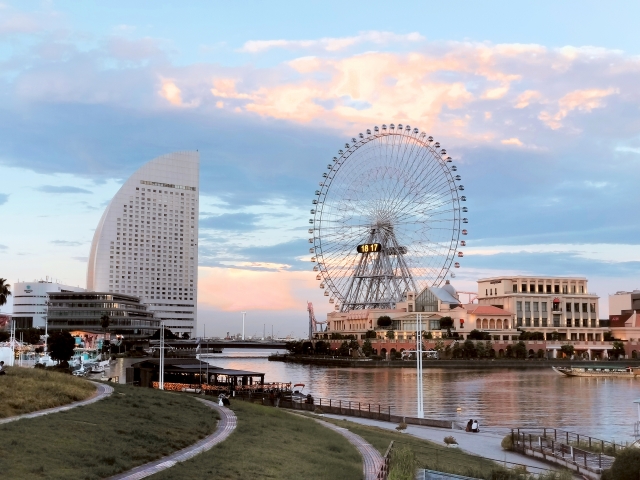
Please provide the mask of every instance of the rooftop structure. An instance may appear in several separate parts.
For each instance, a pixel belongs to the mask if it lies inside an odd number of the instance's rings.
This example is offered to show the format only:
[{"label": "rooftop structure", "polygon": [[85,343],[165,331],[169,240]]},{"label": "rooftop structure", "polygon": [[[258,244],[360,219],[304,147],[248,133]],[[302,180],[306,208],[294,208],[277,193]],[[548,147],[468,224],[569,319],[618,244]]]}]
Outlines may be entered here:
[{"label": "rooftop structure", "polygon": [[199,154],[195,152],[177,152],[158,157],[144,165],[127,180],[114,197],[106,209],[96,229],[91,247],[87,276],[87,286],[89,290],[138,296],[165,325],[176,334],[188,333],[192,335],[196,331],[197,309],[198,252],[199,176]]},{"label": "rooftop structure", "polygon": [[83,331],[93,333],[100,333],[104,332],[101,319],[103,315],[109,315],[110,323],[108,330],[110,334],[121,335],[128,339],[152,336],[160,327],[160,323],[148,309],[147,305],[143,304],[138,297],[130,295],[99,292],[63,293],[49,293],[49,303],[48,322],[49,330]]},{"label": "rooftop structure", "polygon": [[47,308],[48,294],[62,292],[85,292],[84,288],[65,285],[46,280],[39,280],[31,282],[18,282],[13,285],[13,319],[18,329],[27,328],[44,328],[47,320]]}]

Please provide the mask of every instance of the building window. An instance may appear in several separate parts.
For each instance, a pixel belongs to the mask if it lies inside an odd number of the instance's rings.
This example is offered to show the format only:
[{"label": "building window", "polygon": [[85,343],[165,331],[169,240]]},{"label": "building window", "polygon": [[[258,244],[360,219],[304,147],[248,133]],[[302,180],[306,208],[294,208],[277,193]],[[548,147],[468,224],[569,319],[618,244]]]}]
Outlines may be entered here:
[{"label": "building window", "polygon": [[535,285],[531,284],[529,287],[529,291],[532,293],[535,293],[536,291]]},{"label": "building window", "polygon": [[566,310],[567,312],[571,312],[571,303],[566,303]]},{"label": "building window", "polygon": [[572,293],[576,293],[576,286],[574,285],[572,285]]},{"label": "building window", "polygon": [[538,286],[538,293],[544,293],[544,286],[540,284]]},{"label": "building window", "polygon": [[588,311],[588,304],[586,303],[582,303],[582,312],[587,313]]},{"label": "building window", "polygon": [[562,288],[562,293],[564,294],[568,293],[568,287],[567,285],[563,285]]},{"label": "building window", "polygon": [[590,313],[596,313],[596,304],[594,303],[590,303]]},{"label": "building window", "polygon": [[[566,323],[567,325],[565,326],[570,327],[572,326],[572,321],[571,319],[567,319]],[[576,320],[577,323],[580,320]]]},{"label": "building window", "polygon": [[551,293],[551,285],[546,285],[546,291],[547,293]]},{"label": "building window", "polygon": [[533,311],[537,313],[538,311],[539,313],[539,303],[537,302],[533,302]]},{"label": "building window", "polygon": [[517,301],[516,303],[517,307],[517,311],[521,312],[522,310],[522,301]]},{"label": "building window", "polygon": [[522,292],[525,293],[527,292],[527,284],[522,284],[521,289],[522,287]]},{"label": "building window", "polygon": [[558,285],[554,285],[554,293],[560,293],[560,286]]},{"label": "building window", "polygon": [[584,293],[584,287],[582,284],[580,287],[580,293]]},{"label": "building window", "polygon": [[575,303],[574,306],[574,312],[579,313],[580,311],[580,305],[579,303]]},{"label": "building window", "polygon": [[541,305],[542,309],[541,307],[542,312],[546,313],[547,311],[547,304],[546,302],[542,302]]},{"label": "building window", "polygon": [[525,302],[525,312],[529,313],[531,311],[530,308],[530,302]]}]

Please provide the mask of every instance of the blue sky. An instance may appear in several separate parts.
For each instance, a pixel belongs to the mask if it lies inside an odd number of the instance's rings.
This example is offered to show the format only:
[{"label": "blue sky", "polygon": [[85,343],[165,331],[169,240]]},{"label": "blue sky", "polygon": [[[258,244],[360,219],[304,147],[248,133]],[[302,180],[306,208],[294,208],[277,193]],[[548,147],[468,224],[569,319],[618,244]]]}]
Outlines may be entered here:
[{"label": "blue sky", "polygon": [[282,335],[306,331],[305,299],[315,301],[318,313],[330,310],[309,269],[306,227],[311,198],[326,162],[351,136],[381,123],[410,123],[437,138],[459,165],[469,202],[470,234],[458,280],[459,289],[472,290],[478,277],[502,274],[583,275],[601,297],[604,315],[608,293],[638,287],[638,227],[635,216],[640,168],[639,109],[640,39],[636,33],[640,4],[633,2],[373,2],[362,4],[339,2],[135,2],[20,2],[0,2],[0,275],[12,281],[52,276],[73,285],[84,285],[90,240],[104,207],[126,177],[150,159],[172,150],[197,149],[201,152],[200,317],[210,333],[238,332],[239,311],[248,310],[249,333],[270,325]]}]

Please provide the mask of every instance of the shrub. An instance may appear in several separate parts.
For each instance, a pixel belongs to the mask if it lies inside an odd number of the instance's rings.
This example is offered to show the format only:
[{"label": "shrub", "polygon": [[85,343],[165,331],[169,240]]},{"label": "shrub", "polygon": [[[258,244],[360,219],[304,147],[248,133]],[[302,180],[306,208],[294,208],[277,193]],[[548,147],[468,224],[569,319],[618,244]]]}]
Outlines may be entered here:
[{"label": "shrub", "polygon": [[316,407],[314,411],[315,414],[319,414],[319,415],[324,413],[323,411],[320,407]]},{"label": "shrub", "polygon": [[501,443],[501,446],[503,450],[512,451],[514,447],[512,436],[512,434],[507,434],[503,439]]},{"label": "shrub", "polygon": [[388,330],[386,333],[386,337],[389,339],[395,339],[395,332],[392,330]]},{"label": "shrub", "polygon": [[392,318],[386,315],[382,315],[384,316],[379,317],[377,321],[378,326],[383,328],[390,327],[392,323]]},{"label": "shrub", "polygon": [[388,479],[391,480],[412,480],[415,478],[416,470],[416,460],[413,451],[408,447],[394,448],[391,453],[390,468]]},{"label": "shrub", "polygon": [[448,436],[444,437],[444,443],[447,445],[453,445],[453,444],[457,445],[458,443],[454,437],[452,436]]},{"label": "shrub", "polygon": [[[633,448],[627,448],[618,454],[609,472],[607,478],[618,480],[638,480],[640,469],[640,450]],[[605,477],[603,474],[603,480]]]},{"label": "shrub", "polygon": [[405,430],[406,430],[407,426],[408,425],[404,422],[402,422],[396,427],[396,431],[397,430],[401,432]]}]

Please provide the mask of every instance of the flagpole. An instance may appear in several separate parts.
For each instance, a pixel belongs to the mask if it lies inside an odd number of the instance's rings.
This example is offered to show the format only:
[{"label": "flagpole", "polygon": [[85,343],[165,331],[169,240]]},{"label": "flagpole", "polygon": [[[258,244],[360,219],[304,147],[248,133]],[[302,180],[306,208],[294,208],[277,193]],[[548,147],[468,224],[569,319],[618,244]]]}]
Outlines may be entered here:
[{"label": "flagpole", "polygon": [[160,390],[164,390],[164,322],[161,322],[160,345],[160,354],[159,387]]}]

